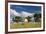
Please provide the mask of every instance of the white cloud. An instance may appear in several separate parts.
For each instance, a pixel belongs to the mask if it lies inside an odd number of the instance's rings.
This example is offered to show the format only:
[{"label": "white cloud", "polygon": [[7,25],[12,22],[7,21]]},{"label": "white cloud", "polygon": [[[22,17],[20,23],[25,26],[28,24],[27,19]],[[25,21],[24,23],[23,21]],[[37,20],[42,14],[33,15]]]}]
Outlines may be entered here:
[{"label": "white cloud", "polygon": [[16,12],[16,10],[10,9],[10,13],[16,16],[20,16],[20,13]]},{"label": "white cloud", "polygon": [[30,17],[34,15],[34,13],[30,13],[23,11],[22,10],[22,15],[25,17],[30,16]]}]

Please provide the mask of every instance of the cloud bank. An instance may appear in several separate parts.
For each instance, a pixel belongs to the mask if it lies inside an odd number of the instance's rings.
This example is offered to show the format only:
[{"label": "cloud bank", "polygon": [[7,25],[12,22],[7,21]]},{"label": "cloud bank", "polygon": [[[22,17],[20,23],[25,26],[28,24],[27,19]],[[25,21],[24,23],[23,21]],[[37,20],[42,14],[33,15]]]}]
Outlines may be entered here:
[{"label": "cloud bank", "polygon": [[10,9],[10,15],[21,16],[25,17],[30,16],[30,17],[34,15],[34,13],[29,13],[25,11],[21,11],[21,13],[17,12],[16,10]]},{"label": "cloud bank", "polygon": [[20,13],[16,12],[16,10],[10,9],[10,13],[12,16],[12,14],[16,16],[20,16]]}]

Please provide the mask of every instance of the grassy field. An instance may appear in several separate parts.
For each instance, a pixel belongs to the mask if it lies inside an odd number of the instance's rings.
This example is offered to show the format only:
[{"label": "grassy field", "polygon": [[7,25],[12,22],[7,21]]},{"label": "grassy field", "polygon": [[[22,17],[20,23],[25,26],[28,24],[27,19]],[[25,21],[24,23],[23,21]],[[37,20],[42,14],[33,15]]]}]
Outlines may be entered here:
[{"label": "grassy field", "polygon": [[15,21],[14,23],[11,23],[10,26],[11,29],[23,28],[40,28],[41,27],[41,23],[40,22],[32,23],[26,23],[22,24],[18,23],[16,25]]}]

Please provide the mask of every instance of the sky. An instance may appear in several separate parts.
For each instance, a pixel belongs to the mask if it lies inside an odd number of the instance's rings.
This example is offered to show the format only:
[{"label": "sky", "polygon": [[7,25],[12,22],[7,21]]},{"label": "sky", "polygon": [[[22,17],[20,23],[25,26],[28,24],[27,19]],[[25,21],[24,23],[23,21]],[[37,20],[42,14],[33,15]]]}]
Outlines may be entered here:
[{"label": "sky", "polygon": [[41,6],[30,6],[18,5],[10,5],[10,9],[12,9],[20,13],[21,12],[23,11],[31,13],[36,13],[41,12]]}]

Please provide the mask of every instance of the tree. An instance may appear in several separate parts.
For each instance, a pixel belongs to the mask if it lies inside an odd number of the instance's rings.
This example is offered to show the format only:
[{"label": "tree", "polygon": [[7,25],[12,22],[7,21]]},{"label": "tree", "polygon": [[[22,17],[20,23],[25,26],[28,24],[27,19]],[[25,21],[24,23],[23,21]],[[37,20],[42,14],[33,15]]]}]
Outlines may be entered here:
[{"label": "tree", "polygon": [[21,21],[21,17],[17,16],[16,15],[15,20],[18,24],[19,21]]},{"label": "tree", "polygon": [[29,23],[31,20],[30,21],[31,17],[29,16],[27,17],[28,21]]},{"label": "tree", "polygon": [[37,14],[37,13],[34,14],[35,22],[38,22],[42,20],[40,20],[41,18],[41,13]]},{"label": "tree", "polygon": [[14,23],[15,21],[15,16],[12,16],[12,19]]}]

